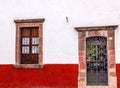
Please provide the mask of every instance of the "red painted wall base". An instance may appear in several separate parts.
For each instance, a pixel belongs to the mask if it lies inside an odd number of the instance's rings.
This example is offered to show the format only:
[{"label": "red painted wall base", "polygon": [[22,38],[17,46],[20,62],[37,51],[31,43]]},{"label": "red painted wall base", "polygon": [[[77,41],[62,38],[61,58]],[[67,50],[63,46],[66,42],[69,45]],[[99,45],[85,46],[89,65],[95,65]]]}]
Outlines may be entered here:
[{"label": "red painted wall base", "polygon": [[117,81],[118,88],[120,88],[120,64],[116,64],[116,69]]},{"label": "red painted wall base", "polygon": [[[77,88],[78,84],[78,65],[76,64],[47,64],[43,67],[45,68],[39,69],[22,69],[18,68],[18,69],[13,67],[13,65],[0,65],[0,88]],[[117,80],[118,88],[120,88],[120,64],[116,64]]]},{"label": "red painted wall base", "polygon": [[48,64],[46,65],[45,65],[43,69],[21,69],[17,68],[19,69],[13,67],[13,65],[0,65],[0,88],[77,88],[78,80],[78,65],[76,64],[63,64],[65,65],[59,64]]}]

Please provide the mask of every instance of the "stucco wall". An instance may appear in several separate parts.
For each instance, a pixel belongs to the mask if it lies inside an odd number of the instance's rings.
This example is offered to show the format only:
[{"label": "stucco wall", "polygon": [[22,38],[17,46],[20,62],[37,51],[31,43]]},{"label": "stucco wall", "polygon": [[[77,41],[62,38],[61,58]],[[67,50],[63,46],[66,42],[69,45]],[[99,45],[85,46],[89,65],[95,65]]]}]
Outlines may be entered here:
[{"label": "stucco wall", "polygon": [[[52,1],[46,0],[0,0],[0,41],[1,39],[0,46],[0,64],[14,64],[15,62],[15,25],[13,21],[13,20],[18,19],[46,18],[45,19],[43,30],[43,63],[78,63],[78,35],[76,31],[75,32],[74,27],[89,26],[115,25],[119,25],[120,21],[120,4],[119,0],[113,1],[115,0],[91,0],[93,1],[85,0],[50,0]],[[119,38],[120,32],[119,28],[118,28],[115,35],[116,37],[116,62],[118,63],[120,62],[119,57],[120,57],[119,53],[120,49],[119,43],[120,44]],[[68,22],[66,22],[66,15],[68,18]]]}]

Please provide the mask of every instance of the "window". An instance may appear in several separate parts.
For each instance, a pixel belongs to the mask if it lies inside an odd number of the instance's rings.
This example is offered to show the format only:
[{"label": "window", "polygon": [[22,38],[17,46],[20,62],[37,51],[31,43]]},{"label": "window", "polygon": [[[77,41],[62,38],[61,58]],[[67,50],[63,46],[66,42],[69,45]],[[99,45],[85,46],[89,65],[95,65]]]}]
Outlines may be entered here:
[{"label": "window", "polygon": [[34,65],[38,64],[36,65],[41,65],[42,63],[42,38],[43,38],[42,35],[43,34],[42,31],[43,29],[42,28],[44,20],[45,19],[28,19],[26,20],[17,20],[13,21],[16,23],[16,65]]},{"label": "window", "polygon": [[21,64],[38,64],[38,54],[39,52],[38,49],[39,51],[38,47],[39,43],[38,38],[39,37],[38,32],[39,27],[22,27],[21,29],[20,27],[21,33]]}]

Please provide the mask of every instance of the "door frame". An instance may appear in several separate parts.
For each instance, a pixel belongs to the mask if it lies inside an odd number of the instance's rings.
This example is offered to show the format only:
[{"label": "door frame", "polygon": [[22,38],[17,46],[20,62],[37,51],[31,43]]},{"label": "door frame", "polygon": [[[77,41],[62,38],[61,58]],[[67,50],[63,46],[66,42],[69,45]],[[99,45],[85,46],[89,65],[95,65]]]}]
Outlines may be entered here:
[{"label": "door frame", "polygon": [[76,31],[78,31],[78,50],[79,62],[79,66],[78,81],[78,88],[93,88],[93,86],[88,86],[86,82],[86,38],[88,37],[99,36],[106,37],[107,39],[107,49],[108,65],[108,85],[106,86],[102,85],[104,86],[94,86],[94,88],[104,88],[102,87],[107,88],[117,88],[117,82],[116,71],[115,56],[115,41],[114,43],[115,38],[114,37],[115,33],[114,33],[116,28],[119,26],[116,25],[113,25],[109,26],[103,26],[87,27],[75,27]]}]

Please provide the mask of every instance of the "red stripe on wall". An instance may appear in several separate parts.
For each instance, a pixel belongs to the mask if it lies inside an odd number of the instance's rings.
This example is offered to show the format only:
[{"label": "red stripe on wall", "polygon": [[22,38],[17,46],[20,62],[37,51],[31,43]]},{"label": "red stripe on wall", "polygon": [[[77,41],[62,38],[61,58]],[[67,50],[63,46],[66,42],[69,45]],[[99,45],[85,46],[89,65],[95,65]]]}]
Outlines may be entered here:
[{"label": "red stripe on wall", "polygon": [[[43,69],[20,69],[20,68],[18,69],[13,67],[13,65],[0,65],[0,88],[77,88],[78,84],[78,65],[76,64],[46,64]],[[120,64],[116,64],[117,80],[118,88],[120,88]]]},{"label": "red stripe on wall", "polygon": [[43,69],[20,69],[20,68],[18,69],[13,67],[13,65],[0,65],[0,88],[77,88],[78,84],[78,65],[76,64],[49,64],[45,65]]},{"label": "red stripe on wall", "polygon": [[120,64],[116,64],[116,69],[117,81],[118,88],[120,88]]}]

